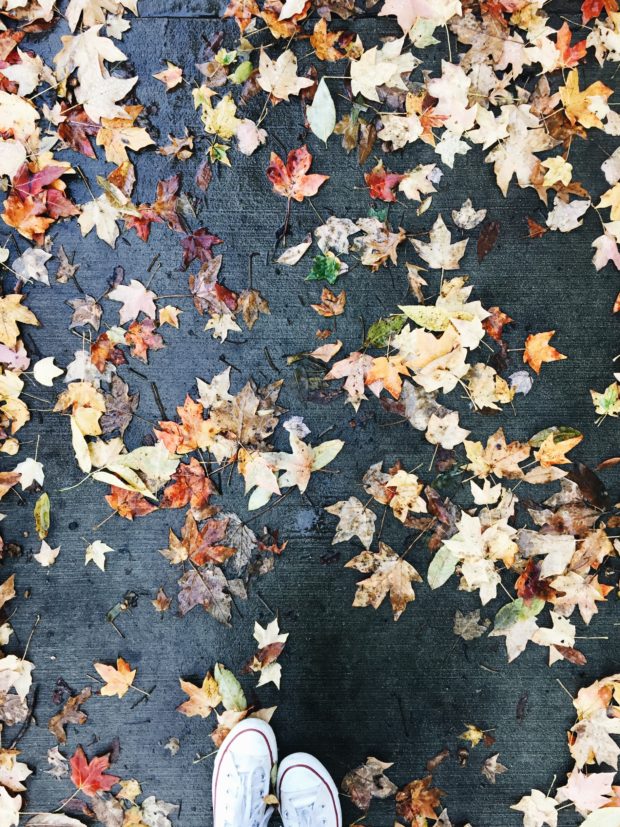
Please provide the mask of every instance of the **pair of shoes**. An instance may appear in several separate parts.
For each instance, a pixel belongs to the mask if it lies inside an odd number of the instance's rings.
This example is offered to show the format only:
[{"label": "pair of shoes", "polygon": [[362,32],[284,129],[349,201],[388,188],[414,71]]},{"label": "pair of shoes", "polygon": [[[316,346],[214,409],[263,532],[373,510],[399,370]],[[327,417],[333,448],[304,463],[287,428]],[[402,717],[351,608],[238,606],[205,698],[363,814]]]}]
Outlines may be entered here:
[{"label": "pair of shoes", "polygon": [[[213,827],[266,827],[274,808],[268,807],[265,801],[270,792],[272,778],[278,759],[276,737],[270,725],[258,719],[246,719],[234,727],[222,743],[215,760],[212,783]],[[284,759],[278,768],[275,783],[280,815],[284,827],[342,827],[342,817],[337,788],[324,766],[314,757],[305,753],[295,753]]]}]

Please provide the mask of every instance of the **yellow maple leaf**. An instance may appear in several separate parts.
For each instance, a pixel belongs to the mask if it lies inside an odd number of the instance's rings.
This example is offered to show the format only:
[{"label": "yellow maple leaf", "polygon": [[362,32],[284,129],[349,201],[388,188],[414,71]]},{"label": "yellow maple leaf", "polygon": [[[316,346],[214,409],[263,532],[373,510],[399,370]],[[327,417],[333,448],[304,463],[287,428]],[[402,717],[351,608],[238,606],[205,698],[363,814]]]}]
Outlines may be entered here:
[{"label": "yellow maple leaf", "polygon": [[524,363],[529,364],[532,369],[538,374],[543,363],[564,360],[568,357],[549,345],[549,341],[554,335],[556,331],[548,331],[535,334],[530,334],[525,341],[525,350],[523,358]]},{"label": "yellow maple leaf", "polygon": [[197,716],[205,718],[209,717],[214,709],[223,701],[217,683],[209,671],[205,677],[201,686],[197,686],[191,682],[180,679],[180,684],[182,689],[190,698],[178,707],[176,710],[189,717]]},{"label": "yellow maple leaf", "polygon": [[100,691],[102,696],[116,696],[121,699],[133,684],[137,671],[136,669],[132,670],[130,664],[126,662],[123,658],[118,657],[116,667],[101,663],[94,663],[94,667],[105,683]]},{"label": "yellow maple leaf", "polygon": [[8,294],[0,299],[0,342],[13,350],[16,346],[19,335],[19,330],[18,323],[28,324],[38,326],[39,322],[33,312],[26,307],[22,306],[23,294]]},{"label": "yellow maple leaf", "polygon": [[551,432],[533,455],[542,467],[548,467],[560,464],[566,464],[572,461],[565,456],[568,452],[582,441],[584,435],[580,435],[555,442],[555,435]]},{"label": "yellow maple leaf", "polygon": [[125,110],[127,117],[101,118],[101,127],[97,134],[96,144],[105,147],[106,161],[119,165],[128,160],[127,149],[138,150],[154,143],[145,128],[134,126],[134,122],[144,107],[138,106],[127,106]]},{"label": "yellow maple leaf", "polygon": [[578,122],[587,129],[595,127],[603,130],[603,123],[591,108],[592,98],[602,98],[605,102],[614,91],[600,81],[595,82],[582,91],[579,88],[579,77],[577,69],[573,69],[569,74],[565,86],[560,87],[559,92],[567,117],[572,124]]}]

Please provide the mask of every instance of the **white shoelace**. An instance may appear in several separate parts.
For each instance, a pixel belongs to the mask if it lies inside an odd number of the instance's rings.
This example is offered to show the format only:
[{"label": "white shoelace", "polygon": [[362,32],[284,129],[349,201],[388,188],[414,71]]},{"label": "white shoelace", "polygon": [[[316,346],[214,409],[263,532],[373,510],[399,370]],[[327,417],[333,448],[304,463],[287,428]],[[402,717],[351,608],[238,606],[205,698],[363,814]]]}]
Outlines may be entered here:
[{"label": "white shoelace", "polygon": [[296,816],[300,827],[314,827],[314,821],[313,816],[314,808],[313,804],[308,806],[305,806],[299,809],[295,808]]},{"label": "white shoelace", "polygon": [[294,812],[296,821],[294,827],[319,827],[326,822],[321,819],[321,815],[315,809],[315,801],[308,802],[307,794],[303,800],[296,802],[291,800],[290,807]]},{"label": "white shoelace", "polygon": [[269,808],[264,811],[265,805],[263,798],[264,779],[260,769],[256,768],[250,772],[238,773],[238,789],[236,795],[236,802],[235,811],[228,818],[224,827],[266,827],[274,808]]}]

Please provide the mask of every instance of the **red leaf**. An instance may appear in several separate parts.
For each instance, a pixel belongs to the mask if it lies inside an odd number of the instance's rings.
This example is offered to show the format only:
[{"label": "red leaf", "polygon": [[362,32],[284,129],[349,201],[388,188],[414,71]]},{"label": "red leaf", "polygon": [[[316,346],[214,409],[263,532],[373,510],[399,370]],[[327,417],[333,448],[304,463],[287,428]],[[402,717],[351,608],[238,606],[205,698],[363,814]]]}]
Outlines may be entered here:
[{"label": "red leaf", "polygon": [[305,145],[288,153],[286,165],[277,154],[272,152],[266,174],[273,186],[274,192],[290,199],[300,202],[306,197],[315,195],[320,187],[330,176],[315,174],[306,175],[312,161],[312,156]]},{"label": "red leaf", "polygon": [[189,464],[180,464],[174,474],[170,483],[164,490],[160,508],[180,508],[190,503],[192,513],[196,519],[204,519],[212,509],[208,505],[208,501],[216,489],[210,478],[206,476],[204,468],[197,459],[192,457]]},{"label": "red leaf", "polygon": [[399,174],[393,173],[383,167],[383,161],[379,161],[375,167],[370,172],[365,174],[364,177],[372,198],[380,199],[387,202],[395,202],[397,198],[393,190],[400,182],[404,176]]},{"label": "red leaf", "polygon": [[557,33],[556,46],[561,56],[561,61],[560,65],[564,68],[573,68],[585,57],[587,48],[587,43],[585,39],[578,42],[571,47],[571,40],[572,34],[568,24],[565,22]]},{"label": "red leaf", "polygon": [[208,157],[206,157],[200,165],[195,176],[195,184],[205,193],[212,179],[212,168]]},{"label": "red leaf", "polygon": [[527,218],[528,227],[529,233],[529,238],[538,238],[543,236],[548,232],[548,228],[541,225],[528,216]]},{"label": "red leaf", "polygon": [[164,348],[164,340],[159,334],[154,332],[155,324],[154,320],[147,318],[140,322],[136,321],[132,322],[125,334],[125,341],[131,348],[131,355],[146,363],[148,362],[148,350],[158,350]]},{"label": "red leaf", "polygon": [[481,262],[485,258],[495,245],[499,236],[500,224],[498,221],[488,221],[483,226],[480,233],[477,244],[477,251],[478,261]]},{"label": "red leaf", "polygon": [[215,235],[210,233],[206,228],[200,228],[193,233],[185,237],[180,241],[184,252],[183,259],[183,269],[186,269],[193,260],[197,259],[202,263],[206,263],[213,257],[212,248],[214,245],[222,243],[222,239]]},{"label": "red leaf", "polygon": [[609,13],[618,11],[618,4],[617,0],[585,0],[582,4],[582,21],[585,25],[587,23],[592,19],[598,17],[604,9]]},{"label": "red leaf", "polygon": [[62,122],[58,126],[58,133],[61,139],[67,143],[73,150],[84,155],[89,158],[96,159],[96,155],[91,143],[91,137],[96,136],[99,131],[100,127],[88,117],[82,106],[74,107],[63,106],[63,114],[70,109],[70,113],[66,115],[66,120]]},{"label": "red leaf", "polygon": [[129,491],[111,485],[110,493],[104,497],[112,509],[114,509],[120,516],[132,521],[137,516],[144,516],[156,510],[157,506],[151,503],[138,493],[134,491]]},{"label": "red leaf", "polygon": [[100,792],[108,791],[120,781],[119,777],[109,774],[105,774],[105,770],[109,767],[109,755],[95,757],[89,763],[81,746],[79,746],[70,760],[71,772],[71,779],[78,789],[91,797]]}]

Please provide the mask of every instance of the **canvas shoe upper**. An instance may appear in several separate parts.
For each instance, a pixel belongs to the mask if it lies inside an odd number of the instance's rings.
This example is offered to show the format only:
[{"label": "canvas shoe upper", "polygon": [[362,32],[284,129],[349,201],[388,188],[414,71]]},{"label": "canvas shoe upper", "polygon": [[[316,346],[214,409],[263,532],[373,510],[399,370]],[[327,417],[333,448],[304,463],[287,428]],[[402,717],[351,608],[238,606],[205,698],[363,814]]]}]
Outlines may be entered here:
[{"label": "canvas shoe upper", "polygon": [[342,827],[342,816],[337,787],[323,764],[311,755],[304,753],[296,753],[286,757],[279,767],[276,790],[280,805],[280,814],[284,827]]},{"label": "canvas shoe upper", "polygon": [[235,726],[222,743],[215,760],[212,782],[213,827],[266,827],[274,808],[268,808],[264,800],[269,793],[272,768],[277,762],[277,744],[272,728],[261,719],[245,719]]}]

